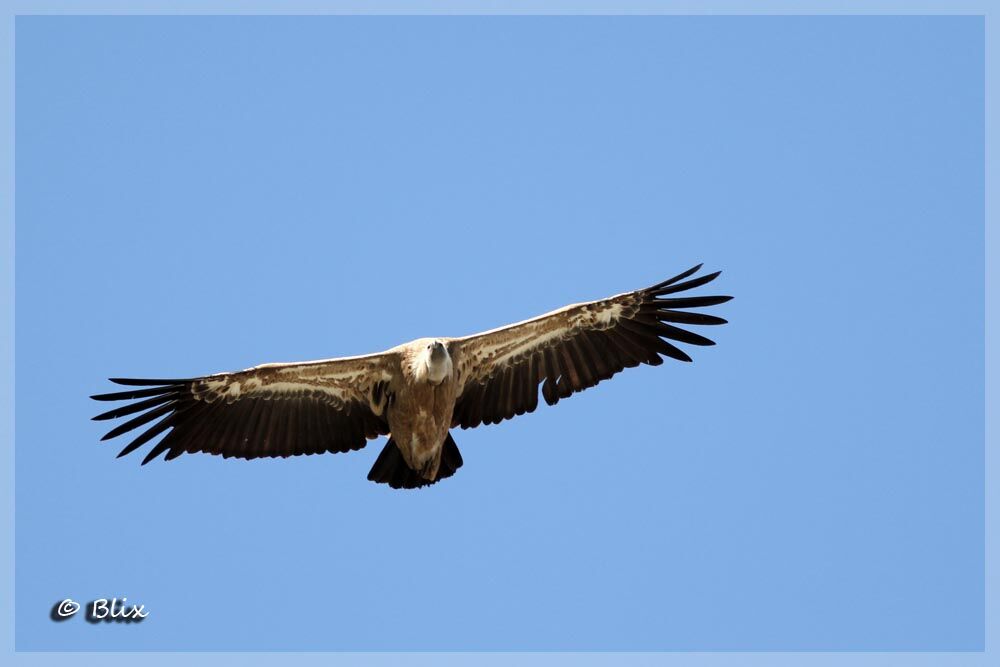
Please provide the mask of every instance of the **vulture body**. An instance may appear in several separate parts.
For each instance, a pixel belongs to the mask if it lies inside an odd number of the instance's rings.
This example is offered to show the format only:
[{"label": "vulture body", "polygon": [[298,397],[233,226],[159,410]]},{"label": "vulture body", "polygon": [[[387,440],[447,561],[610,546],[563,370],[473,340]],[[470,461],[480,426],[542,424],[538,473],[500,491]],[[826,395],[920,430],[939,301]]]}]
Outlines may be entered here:
[{"label": "vulture body", "polygon": [[688,310],[725,303],[731,296],[673,296],[715,280],[719,272],[693,277],[700,265],[656,285],[592,302],[571,305],[525,321],[467,337],[419,339],[377,354],[298,363],[265,364],[242,371],[184,379],[110,379],[132,389],[92,396],[99,401],[130,401],[93,419],[106,420],[135,415],[106,434],[103,441],[140,428],[139,435],[118,454],[123,457],[167,431],[143,459],[143,465],[164,453],[169,461],[185,453],[203,452],[247,459],[357,450],[379,435],[391,435],[367,477],[395,488],[419,488],[453,475],[463,462],[449,429],[492,424],[535,410],[540,396],[550,405],[639,364],[661,365],[664,357],[692,361],[675,343],[706,346],[714,342],[677,325],[720,325],[725,319]]}]

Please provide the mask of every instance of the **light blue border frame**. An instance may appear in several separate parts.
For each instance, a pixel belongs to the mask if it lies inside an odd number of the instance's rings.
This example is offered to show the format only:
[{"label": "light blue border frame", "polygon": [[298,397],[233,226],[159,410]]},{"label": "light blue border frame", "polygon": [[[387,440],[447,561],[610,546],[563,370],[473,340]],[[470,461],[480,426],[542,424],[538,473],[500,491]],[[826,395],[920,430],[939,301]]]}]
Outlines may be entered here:
[{"label": "light blue border frame", "polygon": [[997,332],[996,284],[997,235],[992,228],[997,177],[993,167],[998,145],[989,113],[997,109],[998,40],[994,22],[1000,14],[989,0],[870,0],[756,0],[534,0],[371,0],[285,0],[177,0],[114,0],[46,1],[17,0],[3,2],[0,17],[0,84],[0,128],[0,156],[0,292],[3,296],[0,341],[0,441],[6,445],[1,461],[0,534],[5,547],[0,551],[0,568],[9,573],[0,584],[0,637],[4,664],[43,665],[63,663],[80,654],[14,652],[14,352],[14,57],[15,19],[17,15],[104,14],[609,14],[874,15],[983,15],[986,43],[985,275],[986,279],[985,356],[986,443],[985,458],[986,501],[985,652],[958,653],[588,653],[407,653],[185,653],[183,657],[170,653],[86,653],[86,661],[105,665],[186,663],[212,665],[231,660],[244,664],[330,664],[397,665],[405,659],[410,664],[444,665],[549,664],[565,662],[577,665],[773,665],[777,667],[807,665],[914,665],[923,666],[1000,664],[996,648],[1000,630],[997,618],[997,572],[991,561],[997,550],[997,486],[1000,479],[994,414],[997,359],[991,347],[991,334]]}]

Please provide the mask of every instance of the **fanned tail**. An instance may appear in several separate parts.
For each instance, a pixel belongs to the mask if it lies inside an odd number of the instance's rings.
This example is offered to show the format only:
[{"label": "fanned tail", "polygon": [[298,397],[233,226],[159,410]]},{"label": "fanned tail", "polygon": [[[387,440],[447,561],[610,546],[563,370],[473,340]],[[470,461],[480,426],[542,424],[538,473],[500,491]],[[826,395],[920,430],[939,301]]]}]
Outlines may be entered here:
[{"label": "fanned tail", "polygon": [[450,433],[448,433],[442,448],[441,460],[435,480],[427,480],[407,465],[399,449],[394,440],[390,438],[376,460],[367,477],[371,481],[378,483],[384,483],[395,489],[407,489],[420,488],[431,485],[442,479],[452,476],[463,464],[461,455]]}]

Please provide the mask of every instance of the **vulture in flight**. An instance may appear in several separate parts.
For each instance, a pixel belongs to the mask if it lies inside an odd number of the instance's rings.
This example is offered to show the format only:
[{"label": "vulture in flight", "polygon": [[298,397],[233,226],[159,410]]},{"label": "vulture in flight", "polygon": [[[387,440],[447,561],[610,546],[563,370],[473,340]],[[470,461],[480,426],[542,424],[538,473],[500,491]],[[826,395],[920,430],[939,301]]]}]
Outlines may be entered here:
[{"label": "vulture in flight", "polygon": [[661,365],[663,356],[686,362],[692,360],[676,343],[700,346],[714,345],[713,341],[678,325],[724,325],[722,318],[689,310],[717,305],[732,299],[728,296],[675,296],[714,281],[719,272],[694,277],[700,264],[654,286],[595,301],[571,305],[522,322],[461,338],[422,338],[376,354],[297,363],[269,363],[241,371],[183,379],[110,379],[129,390],[92,396],[99,401],[128,401],[93,418],[98,421],[130,417],[103,436],[104,441],[138,429],[140,433],[118,455],[125,456],[167,431],[141,462],[146,464],[165,452],[167,461],[186,453],[204,452],[247,459],[358,450],[380,435],[390,436],[367,477],[395,488],[419,488],[454,475],[463,460],[449,430],[496,423],[536,410],[540,393],[549,406],[638,364]]}]

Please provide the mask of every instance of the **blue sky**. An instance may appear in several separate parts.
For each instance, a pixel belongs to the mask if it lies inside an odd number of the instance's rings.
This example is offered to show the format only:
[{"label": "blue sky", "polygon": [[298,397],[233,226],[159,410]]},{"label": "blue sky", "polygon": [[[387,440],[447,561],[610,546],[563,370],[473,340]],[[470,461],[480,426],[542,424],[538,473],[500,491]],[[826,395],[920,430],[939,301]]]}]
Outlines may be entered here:
[{"label": "blue sky", "polygon": [[[18,650],[329,649],[974,650],[983,648],[983,20],[975,17],[506,17],[347,18],[19,17],[16,55],[16,640]],[[364,480],[381,443],[353,454],[246,463],[196,455],[140,468],[136,456],[117,460],[88,395],[108,389],[107,376],[189,376],[258,364],[366,353],[424,335],[464,335],[577,302],[648,285],[701,261],[725,272],[713,286],[737,299],[714,310],[732,323],[709,333],[720,345],[691,351],[696,363],[634,369],[562,403],[501,425],[454,433],[466,465],[455,477],[422,492],[395,492]],[[151,618],[132,626],[49,621],[53,602],[113,596],[145,604]]]}]

